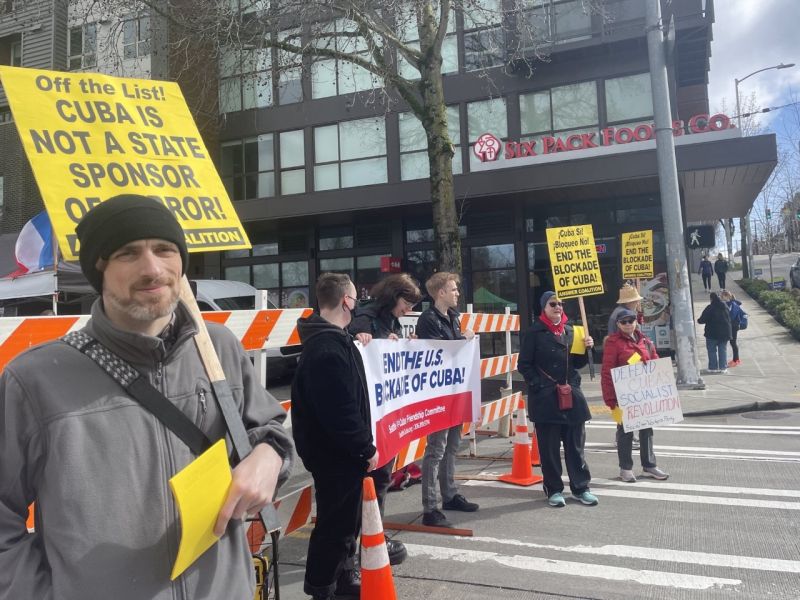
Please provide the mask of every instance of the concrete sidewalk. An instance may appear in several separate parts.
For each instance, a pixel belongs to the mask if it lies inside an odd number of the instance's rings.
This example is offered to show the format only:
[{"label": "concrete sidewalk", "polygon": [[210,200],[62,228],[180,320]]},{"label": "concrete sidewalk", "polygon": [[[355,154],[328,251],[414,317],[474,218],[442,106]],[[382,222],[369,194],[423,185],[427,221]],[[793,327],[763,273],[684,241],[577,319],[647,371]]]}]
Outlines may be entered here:
[{"label": "concrete sidewalk", "polygon": [[[723,414],[793,407],[800,407],[800,343],[764,309],[734,282],[743,276],[739,271],[728,273],[726,286],[742,303],[742,307],[749,316],[748,328],[738,334],[741,366],[728,369],[727,374],[702,375],[706,390],[681,390],[681,400],[685,416],[701,416],[705,414]],[[600,391],[599,366],[594,382],[585,374],[582,386],[594,414],[602,414],[604,408]],[[704,291],[700,276],[693,273],[691,282],[693,291],[695,322],[708,303],[708,293]],[[700,369],[705,370],[708,364],[703,325],[696,324],[696,345]],[[716,275],[713,279],[713,290],[719,292]],[[728,345],[728,359],[732,359],[732,351]]]}]

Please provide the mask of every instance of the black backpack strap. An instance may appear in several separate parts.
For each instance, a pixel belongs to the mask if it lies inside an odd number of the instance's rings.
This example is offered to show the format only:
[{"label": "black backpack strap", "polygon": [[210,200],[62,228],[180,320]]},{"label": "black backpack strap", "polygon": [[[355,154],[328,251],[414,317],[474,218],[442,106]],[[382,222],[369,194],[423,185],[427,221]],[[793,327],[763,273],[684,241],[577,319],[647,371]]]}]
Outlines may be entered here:
[{"label": "black backpack strap", "polygon": [[148,382],[146,378],[128,363],[85,332],[77,331],[66,334],[62,339],[67,344],[77,349],[90,358],[138,402],[187,445],[195,455],[200,455],[211,446],[211,442],[202,430],[160,392]]}]

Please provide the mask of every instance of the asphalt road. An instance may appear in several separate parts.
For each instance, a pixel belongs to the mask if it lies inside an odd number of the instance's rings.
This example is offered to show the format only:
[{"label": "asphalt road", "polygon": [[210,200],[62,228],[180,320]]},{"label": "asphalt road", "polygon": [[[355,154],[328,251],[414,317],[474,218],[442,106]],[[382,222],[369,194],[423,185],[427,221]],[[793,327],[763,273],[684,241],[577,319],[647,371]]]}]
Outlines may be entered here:
[{"label": "asphalt road", "polygon": [[[397,598],[421,600],[575,598],[613,600],[798,599],[800,595],[800,410],[687,419],[684,423],[655,431],[658,464],[672,475],[666,483],[644,478],[631,485],[619,481],[612,423],[600,415],[587,429],[587,460],[593,475],[592,488],[601,501],[598,507],[585,507],[569,499],[566,509],[548,508],[540,486],[523,488],[491,481],[463,481],[461,491],[471,500],[482,504],[479,513],[448,513],[455,526],[474,529],[472,538],[389,530],[390,535],[406,544],[410,557],[394,570]],[[301,591],[309,527],[282,541],[281,589],[283,599],[307,598]],[[389,494],[386,521],[418,524],[421,515],[419,485],[403,492]],[[462,459],[457,464],[462,475],[503,473],[511,467],[509,461]],[[483,438],[479,445],[479,455],[512,455],[509,439]]]},{"label": "asphalt road", "polygon": [[[790,268],[796,261],[800,254],[796,253],[777,254],[772,256],[772,271],[773,277],[777,279],[784,278],[789,286],[789,272]],[[762,273],[759,278],[770,281],[770,272],[769,257],[766,255],[754,255],[753,260],[754,269],[762,269]]]}]

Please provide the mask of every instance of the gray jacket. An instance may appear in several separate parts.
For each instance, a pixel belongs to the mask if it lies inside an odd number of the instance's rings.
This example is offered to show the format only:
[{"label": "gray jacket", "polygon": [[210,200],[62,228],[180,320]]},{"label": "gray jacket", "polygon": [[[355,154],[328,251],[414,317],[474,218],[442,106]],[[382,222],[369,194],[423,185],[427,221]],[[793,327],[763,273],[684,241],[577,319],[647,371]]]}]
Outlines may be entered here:
[{"label": "gray jacket", "polygon": [[[232,521],[225,535],[179,578],[169,581],[180,538],[177,510],[167,480],[195,458],[185,444],[133,399],[86,355],[58,340],[30,349],[10,363],[0,377],[0,592],[0,600],[89,600],[112,597],[116,600],[253,599],[253,569],[242,523]],[[85,330],[140,371],[214,441],[224,435],[224,426],[191,337],[197,329],[187,309],[179,303],[174,323],[175,341],[167,350],[162,339],[122,331],[111,325],[98,299]],[[291,441],[282,425],[286,413],[259,383],[249,360],[235,336],[224,327],[209,324],[209,331],[252,443],[268,442],[284,459],[280,482],[288,478],[293,454]],[[25,521],[28,505],[35,499],[37,505],[35,534],[26,534]]]}]

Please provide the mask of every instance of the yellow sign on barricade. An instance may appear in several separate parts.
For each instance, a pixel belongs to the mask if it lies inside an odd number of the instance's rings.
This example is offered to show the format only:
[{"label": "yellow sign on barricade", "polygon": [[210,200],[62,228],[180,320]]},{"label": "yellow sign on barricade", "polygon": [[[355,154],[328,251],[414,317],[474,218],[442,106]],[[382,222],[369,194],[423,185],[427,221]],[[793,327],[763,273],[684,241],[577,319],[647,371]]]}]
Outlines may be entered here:
[{"label": "yellow sign on barricade", "polygon": [[561,299],[602,294],[604,290],[592,227],[591,225],[574,226],[546,229],[546,234],[555,290]]},{"label": "yellow sign on barricade", "polygon": [[68,73],[2,66],[0,76],[20,135],[64,257],[68,260],[77,259],[79,249],[74,231],[77,223],[90,208],[108,198],[122,193],[134,193],[153,197],[169,208],[184,228],[189,252],[250,248],[250,243],[205,146],[177,83],[114,77],[92,73]]},{"label": "yellow sign on barricade", "polygon": [[631,279],[654,278],[654,272],[653,230],[641,231],[622,233],[621,238],[622,279]]}]

